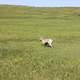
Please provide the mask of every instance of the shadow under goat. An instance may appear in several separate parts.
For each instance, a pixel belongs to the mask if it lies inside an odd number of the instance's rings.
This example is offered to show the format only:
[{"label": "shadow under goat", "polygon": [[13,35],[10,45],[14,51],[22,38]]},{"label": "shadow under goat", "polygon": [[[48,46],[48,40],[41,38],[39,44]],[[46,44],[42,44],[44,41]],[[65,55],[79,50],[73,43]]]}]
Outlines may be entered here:
[{"label": "shadow under goat", "polygon": [[53,48],[52,44],[53,42],[53,40],[49,38],[40,38],[40,40],[44,46],[48,47]]}]

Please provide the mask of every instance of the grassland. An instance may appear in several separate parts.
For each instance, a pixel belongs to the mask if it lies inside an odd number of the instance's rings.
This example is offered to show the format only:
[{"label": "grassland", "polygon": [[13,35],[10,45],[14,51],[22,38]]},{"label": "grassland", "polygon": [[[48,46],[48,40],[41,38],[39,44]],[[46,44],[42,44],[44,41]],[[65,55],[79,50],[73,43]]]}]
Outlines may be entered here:
[{"label": "grassland", "polygon": [[[0,8],[0,80],[80,80],[80,8],[38,8],[33,7],[17,6],[1,5]],[[51,37],[54,41],[54,48],[47,48],[42,46],[38,38],[42,36],[46,36]]]}]

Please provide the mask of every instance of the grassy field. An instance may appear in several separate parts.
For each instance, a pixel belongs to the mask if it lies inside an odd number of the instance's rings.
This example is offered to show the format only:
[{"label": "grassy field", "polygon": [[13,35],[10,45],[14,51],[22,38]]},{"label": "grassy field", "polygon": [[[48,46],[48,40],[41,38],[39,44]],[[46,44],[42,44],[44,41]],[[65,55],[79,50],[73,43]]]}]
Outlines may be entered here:
[{"label": "grassy field", "polygon": [[[0,80],[80,80],[80,8],[40,8],[20,6],[16,6],[0,5]],[[54,48],[49,48],[42,46],[38,38],[42,36],[47,36],[53,39],[54,41]]]}]

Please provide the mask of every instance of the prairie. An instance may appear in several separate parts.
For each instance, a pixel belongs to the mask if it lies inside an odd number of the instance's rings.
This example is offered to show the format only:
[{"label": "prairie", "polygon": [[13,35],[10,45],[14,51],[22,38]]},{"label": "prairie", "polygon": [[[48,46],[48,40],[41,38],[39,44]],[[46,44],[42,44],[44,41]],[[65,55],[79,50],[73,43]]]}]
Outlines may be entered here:
[{"label": "prairie", "polygon": [[[77,8],[73,7],[55,8],[57,7],[51,8],[46,7],[48,8],[41,7],[43,8],[36,7],[20,6],[4,5],[0,5],[0,80],[80,80],[80,9],[78,6]],[[54,41],[54,48],[49,48],[42,46],[40,40],[39,42],[39,38],[42,36],[46,36],[52,38]]]}]

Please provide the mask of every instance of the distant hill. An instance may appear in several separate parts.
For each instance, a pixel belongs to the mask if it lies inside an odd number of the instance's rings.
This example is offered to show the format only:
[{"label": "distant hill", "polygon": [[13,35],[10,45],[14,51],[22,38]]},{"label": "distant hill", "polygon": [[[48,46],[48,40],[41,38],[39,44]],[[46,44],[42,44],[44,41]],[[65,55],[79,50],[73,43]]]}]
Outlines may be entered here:
[{"label": "distant hill", "polygon": [[[80,8],[78,7],[34,7],[22,6],[8,5],[0,5],[0,18],[7,18],[5,17],[10,18],[30,18],[31,17],[36,18],[34,17],[38,18],[36,17],[41,18],[47,18],[44,16],[49,16],[49,18],[54,17],[56,17],[58,14],[58,17],[60,13],[61,18],[62,17],[71,15],[69,16],[73,15],[74,16],[78,16],[79,18],[80,14]],[[64,15],[61,16],[62,13]],[[50,16],[53,15],[55,16]]]}]

